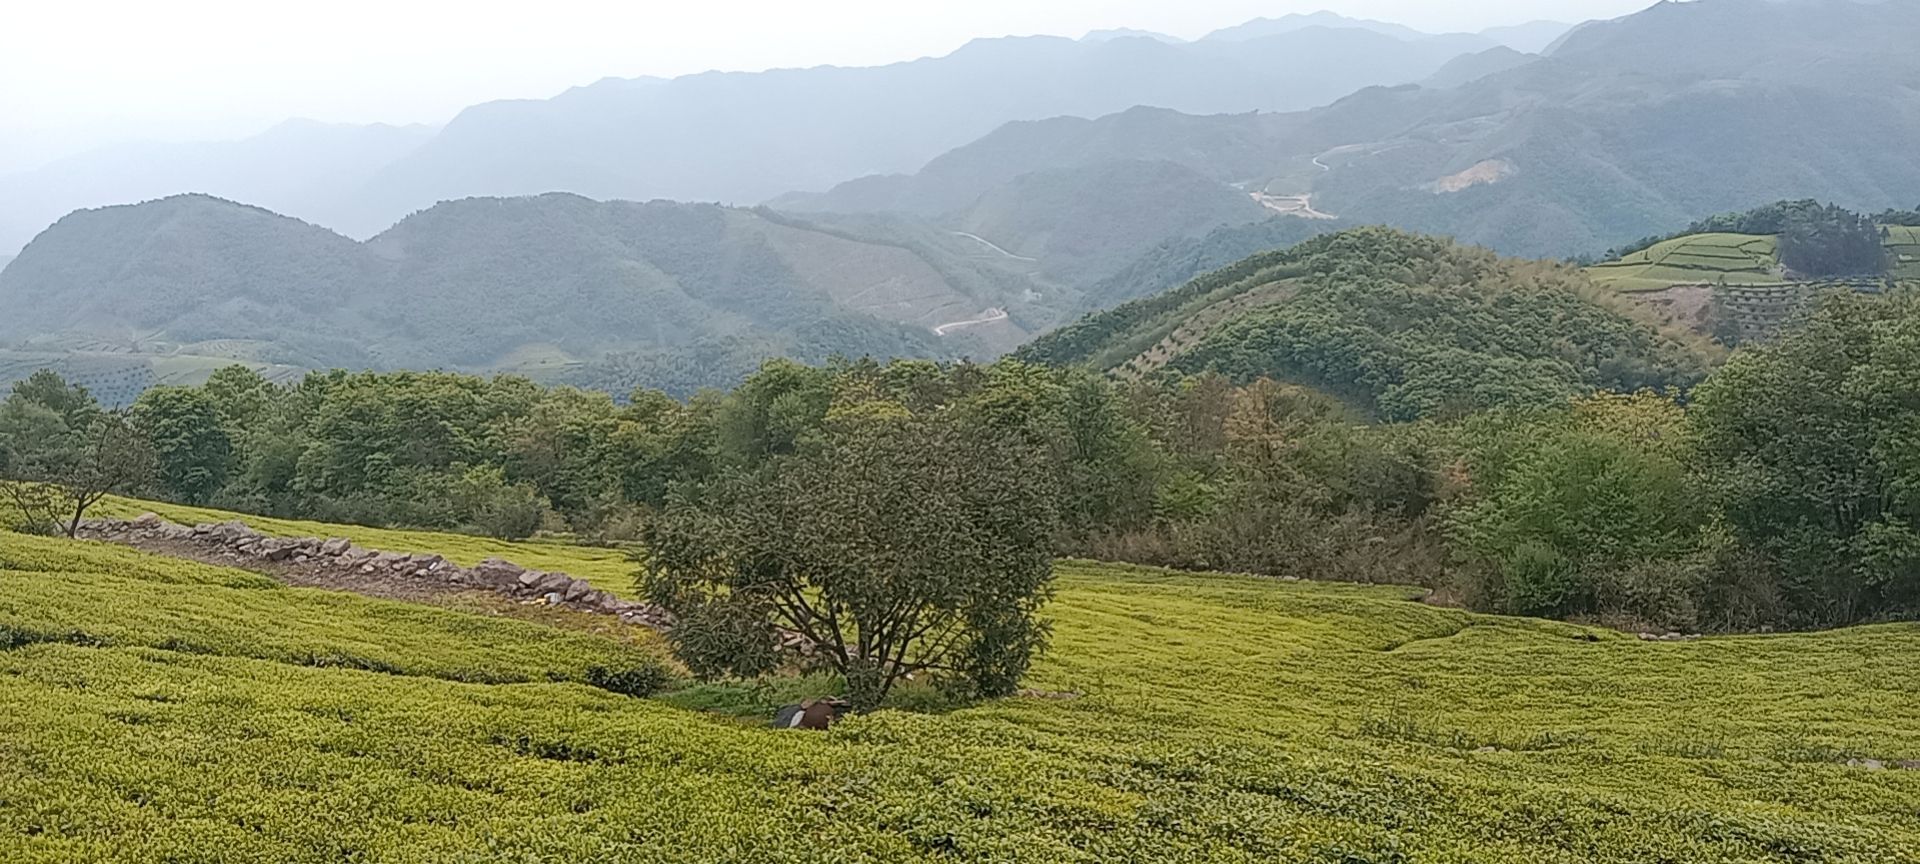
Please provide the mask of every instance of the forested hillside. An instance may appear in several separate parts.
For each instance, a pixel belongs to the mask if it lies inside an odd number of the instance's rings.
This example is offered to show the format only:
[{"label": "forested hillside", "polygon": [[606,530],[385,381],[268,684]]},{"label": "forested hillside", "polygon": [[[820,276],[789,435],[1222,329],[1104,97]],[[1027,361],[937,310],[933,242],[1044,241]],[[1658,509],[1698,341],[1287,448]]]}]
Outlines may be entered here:
[{"label": "forested hillside", "polygon": [[1061,171],[1027,174],[983,196],[957,215],[954,224],[961,230],[990,240],[1014,253],[1041,261],[1045,275],[1064,284],[1082,285],[1111,276],[1157,244],[1198,238],[1216,229],[1261,221],[1271,213],[1246,195],[1213,182],[1191,169],[1169,162],[1118,162]]},{"label": "forested hillside", "polygon": [[1088,366],[1132,377],[1167,371],[1216,371],[1243,382],[1266,376],[1304,384],[1348,400],[1363,411],[1392,419],[1444,416],[1506,404],[1544,402],[1593,390],[1685,386],[1704,374],[1704,360],[1681,343],[1604,302],[1575,268],[1502,259],[1488,252],[1380,228],[1364,228],[1310,240],[1294,248],[1262,253],[1194,280],[1175,291],[1122,305],[1046,335],[1017,353],[1030,361]]},{"label": "forested hillside", "polygon": [[1089,121],[1066,119],[1014,124],[931,162],[915,176],[854,180],[821,197],[782,199],[782,206],[845,210],[901,208],[944,214],[1035,171],[1060,171],[1133,159],[1173,160],[1225,187],[1303,203],[1318,213],[1456,237],[1512,255],[1564,257],[1679,228],[1705,213],[1747,209],[1773,200],[1815,197],[1868,213],[1920,200],[1920,170],[1880,144],[1920,135],[1920,117],[1909,92],[1920,71],[1910,46],[1920,34],[1914,0],[1862,4],[1848,0],[1704,0],[1659,4],[1639,14],[1578,29],[1537,62],[1513,64],[1494,56],[1472,81],[1462,68],[1426,87],[1369,88],[1310,112],[1199,117],[1140,109]]},{"label": "forested hillside", "polygon": [[1176,237],[1158,244],[1118,272],[1087,288],[1078,312],[1095,311],[1177,288],[1196,276],[1216,270],[1260,252],[1287,249],[1307,239],[1347,227],[1338,220],[1308,220],[1273,215],[1264,221],[1221,227],[1199,237]]},{"label": "forested hillside", "polygon": [[[767,356],[788,356],[818,361],[834,354],[937,357],[999,354],[1063,314],[1034,301],[1028,265],[960,236],[893,226],[819,228],[790,218],[707,205],[590,201],[573,195],[450,201],[416,214],[365,244],[264,210],[196,195],[74,214],[45,233],[0,275],[0,301],[9,308],[0,333],[20,354],[67,357],[72,369],[151,367],[149,382],[168,364],[210,371],[222,360],[303,368],[451,368],[512,371],[625,391],[640,385],[670,386],[677,392],[733,383]],[[942,324],[993,319],[936,333]],[[1064,308],[1075,296],[1048,292]]]}]

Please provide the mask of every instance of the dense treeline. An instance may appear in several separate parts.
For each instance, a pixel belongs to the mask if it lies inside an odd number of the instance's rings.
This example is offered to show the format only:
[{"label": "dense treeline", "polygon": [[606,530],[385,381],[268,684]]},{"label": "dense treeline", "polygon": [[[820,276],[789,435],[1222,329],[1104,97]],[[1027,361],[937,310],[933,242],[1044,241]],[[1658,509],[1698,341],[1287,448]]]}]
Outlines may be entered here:
[{"label": "dense treeline", "polygon": [[[1577,397],[1523,393],[1499,407],[1460,418],[1374,425],[1322,391],[1263,377],[1241,384],[1214,371],[1120,384],[1090,372],[1008,360],[989,365],[906,362],[770,363],[731,393],[708,392],[684,402],[643,390],[626,405],[583,391],[438,373],[324,374],[281,388],[234,367],[200,387],[153,389],[127,415],[154,449],[156,495],[284,516],[476,530],[506,536],[568,529],[588,539],[630,540],[677,504],[700,501],[789,455],[806,455],[820,478],[862,449],[860,429],[882,429],[900,446],[865,460],[968,477],[966,464],[1019,465],[989,486],[1020,489],[1054,553],[1290,576],[1424,584],[1479,609],[1677,628],[1815,627],[1920,613],[1920,365],[1920,297],[1828,296],[1802,326],[1772,344],[1745,350],[1682,401],[1648,392]],[[81,413],[82,396],[42,378],[17,390],[0,413],[0,444],[27,419]],[[960,420],[938,440],[968,441],[968,460],[915,461],[911,436]],[[950,506],[951,512],[977,512],[986,486]]]}]

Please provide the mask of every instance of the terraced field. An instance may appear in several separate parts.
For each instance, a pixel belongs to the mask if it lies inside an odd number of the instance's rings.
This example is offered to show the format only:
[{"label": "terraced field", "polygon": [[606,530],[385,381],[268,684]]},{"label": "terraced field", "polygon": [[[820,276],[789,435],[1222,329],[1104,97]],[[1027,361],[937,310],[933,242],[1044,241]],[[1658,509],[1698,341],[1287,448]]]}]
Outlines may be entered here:
[{"label": "terraced field", "polygon": [[1765,235],[1724,234],[1697,234],[1666,241],[1618,260],[1590,267],[1587,272],[1599,284],[1624,292],[1657,291],[1679,284],[1775,284],[1785,280],[1779,272],[1776,239]]},{"label": "terraced field", "polygon": [[1888,234],[1886,244],[1893,259],[1892,266],[1893,275],[1898,279],[1920,281],[1920,227],[1904,226],[1886,226]]},{"label": "terraced field", "polygon": [[[659,644],[282,586],[256,576],[106,547],[0,534],[0,860],[11,862],[944,861],[1045,862],[1920,862],[1920,773],[1899,763],[1920,758],[1920,626],[1900,625],[1818,634],[1651,643],[1605,631],[1421,606],[1400,589],[1284,582],[1079,563],[1060,566],[1054,646],[1021,697],[936,715],[885,711],[815,734],[773,731],[734,716],[698,711],[700,689],[640,699],[591,686],[595,668],[647,668]],[[521,561],[560,552],[528,546],[505,550]],[[353,528],[299,532],[370,537]]]},{"label": "terraced field", "polygon": [[65,352],[0,349],[0,393],[39,369],[53,369],[69,382],[85,387],[105,404],[115,406],[128,405],[149,387],[173,385],[190,386],[204,383],[212,373],[227,366],[246,365],[276,383],[289,383],[304,375],[306,370],[290,366],[236,360],[222,356],[71,351]]}]

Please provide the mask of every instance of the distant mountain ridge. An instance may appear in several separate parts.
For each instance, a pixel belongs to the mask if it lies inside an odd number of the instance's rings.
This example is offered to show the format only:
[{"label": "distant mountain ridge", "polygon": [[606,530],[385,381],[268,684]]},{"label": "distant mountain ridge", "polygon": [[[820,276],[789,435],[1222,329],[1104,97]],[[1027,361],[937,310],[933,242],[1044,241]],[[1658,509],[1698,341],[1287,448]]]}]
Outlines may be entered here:
[{"label": "distant mountain ridge", "polygon": [[1368,86],[1422,81],[1459,54],[1487,50],[1499,41],[1481,36],[1384,35],[1379,24],[1323,15],[1264,38],[1203,40],[1193,43],[1137,31],[1101,31],[1079,40],[1051,37],[980,39],[944,56],[869,68],[827,67],[600,81],[545,99],[495,101],[470,107],[443,128],[331,127],[298,122],[240,142],[138,146],[78,156],[40,170],[0,178],[0,248],[11,252],[68,211],[194,192],[256,203],[361,239],[439,201],[478,196],[520,196],[560,191],[601,199],[710,201],[750,206],[794,190],[819,191],[860,176],[917,171],[929,160],[1010,122],[1062,116],[1096,117],[1144,105],[1204,114],[1306,109]]},{"label": "distant mountain ridge", "polygon": [[[180,196],[142,204],[76,212],[40,235],[0,276],[0,341],[34,356],[134,357],[208,367],[230,361],[309,368],[439,368],[518,372],[622,391],[639,384],[670,386],[677,392],[730,383],[765,357],[998,355],[1066,314],[1032,302],[1035,284],[969,240],[895,225],[888,235],[818,227],[774,214],[709,205],[603,202],[558,194],[519,199],[463,199],[419,212],[365,243],[263,209],[203,196]],[[986,319],[935,333],[941,324]]]},{"label": "distant mountain ridge", "polygon": [[1683,226],[1701,213],[1739,210],[1777,199],[1815,197],[1871,212],[1920,199],[1920,165],[1886,143],[1920,138],[1920,51],[1920,3],[1915,0],[1702,0],[1662,4],[1626,18],[1583,26],[1538,60],[1503,52],[1458,61],[1430,87],[1373,87],[1309,112],[1197,116],[1166,110],[1135,109],[1089,121],[1069,118],[1017,123],[934,159],[916,175],[863,177],[820,195],[783,197],[775,205],[811,211],[900,210],[928,215],[951,213],[1029,173],[1083,171],[1099,164],[1141,159],[1172,161],[1227,187],[1291,209],[1448,235],[1519,256],[1567,256]]}]

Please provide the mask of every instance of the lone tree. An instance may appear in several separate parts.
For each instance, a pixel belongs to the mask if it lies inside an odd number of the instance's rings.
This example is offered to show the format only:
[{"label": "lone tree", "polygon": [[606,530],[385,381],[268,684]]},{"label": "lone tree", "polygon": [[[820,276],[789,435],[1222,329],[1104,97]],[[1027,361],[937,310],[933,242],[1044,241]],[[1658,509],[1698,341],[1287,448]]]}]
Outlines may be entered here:
[{"label": "lone tree", "polygon": [[137,491],[147,485],[155,471],[155,458],[148,438],[131,424],[125,412],[102,410],[83,387],[68,385],[54,373],[44,370],[16,385],[8,399],[0,405],[0,495],[19,514],[24,529],[35,533],[75,535],[86,511],[109,494]]},{"label": "lone tree", "polygon": [[1010,695],[1049,633],[1036,614],[1050,595],[1052,539],[1057,526],[1053,482],[1045,451],[1025,436],[953,410],[918,417],[890,402],[839,412],[791,454],[775,456],[672,501],[649,531],[643,585],[653,600],[679,616],[673,635],[680,656],[700,675],[759,675],[773,668],[779,629],[800,633],[818,646],[818,656],[846,679],[849,697],[858,710],[872,710],[905,676],[928,673],[972,696]]}]

